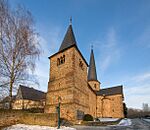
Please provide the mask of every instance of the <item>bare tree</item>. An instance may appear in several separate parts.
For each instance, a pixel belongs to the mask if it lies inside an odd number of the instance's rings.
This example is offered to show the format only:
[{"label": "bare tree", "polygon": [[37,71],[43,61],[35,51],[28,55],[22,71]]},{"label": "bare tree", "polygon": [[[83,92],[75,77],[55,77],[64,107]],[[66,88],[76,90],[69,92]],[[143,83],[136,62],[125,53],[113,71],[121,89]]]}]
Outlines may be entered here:
[{"label": "bare tree", "polygon": [[15,86],[24,81],[30,79],[29,72],[33,72],[35,67],[35,61],[38,57],[40,53],[39,44],[37,39],[38,35],[35,31],[34,26],[34,22],[31,13],[24,8],[20,6],[18,6],[15,10],[11,10],[10,6],[6,0],[0,0],[0,89],[2,92],[3,88],[9,88],[10,106],[11,109],[12,93],[12,92],[15,87]]}]

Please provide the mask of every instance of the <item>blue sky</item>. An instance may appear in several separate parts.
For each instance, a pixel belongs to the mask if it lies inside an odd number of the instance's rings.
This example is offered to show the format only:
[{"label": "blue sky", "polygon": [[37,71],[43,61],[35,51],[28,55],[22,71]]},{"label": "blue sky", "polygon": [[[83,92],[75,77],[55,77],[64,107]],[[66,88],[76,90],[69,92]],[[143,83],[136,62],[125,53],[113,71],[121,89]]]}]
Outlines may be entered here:
[{"label": "blue sky", "polygon": [[150,103],[150,35],[150,0],[11,0],[10,3],[12,7],[16,6],[18,4],[23,4],[27,9],[31,11],[35,20],[36,24],[36,29],[40,36],[40,43],[43,51],[39,61],[37,63],[37,67],[34,73],[38,76],[40,84],[39,89],[47,92],[47,87],[49,75],[49,62],[48,57],[54,53],[57,52],[63,39],[69,24],[69,19],[72,15],[73,23],[73,28],[78,46],[88,63],[89,63],[91,45],[93,44],[96,63],[97,71],[98,78],[101,83],[101,88],[112,87],[120,84],[124,86],[125,101],[128,107],[141,108],[143,103]]}]

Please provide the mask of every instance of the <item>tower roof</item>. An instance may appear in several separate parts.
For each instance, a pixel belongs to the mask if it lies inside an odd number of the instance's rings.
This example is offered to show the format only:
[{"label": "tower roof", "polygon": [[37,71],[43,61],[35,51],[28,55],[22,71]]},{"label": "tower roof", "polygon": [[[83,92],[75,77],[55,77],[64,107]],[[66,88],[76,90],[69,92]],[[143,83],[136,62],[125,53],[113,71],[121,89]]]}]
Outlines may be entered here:
[{"label": "tower roof", "polygon": [[62,43],[59,49],[59,52],[70,47],[74,45],[76,46],[76,42],[75,37],[73,31],[71,23],[68,28]]},{"label": "tower roof", "polygon": [[49,59],[54,56],[58,54],[59,53],[60,53],[70,48],[75,47],[76,49],[79,53],[85,62],[88,67],[88,64],[80,51],[77,45],[73,31],[72,26],[72,19],[70,19],[70,24],[68,28],[62,43],[61,44],[61,45],[58,52],[54,54],[47,58],[49,58]]},{"label": "tower roof", "polygon": [[93,49],[91,49],[90,63],[89,65],[88,76],[88,81],[92,80],[97,81],[97,77],[96,68],[94,56]]}]

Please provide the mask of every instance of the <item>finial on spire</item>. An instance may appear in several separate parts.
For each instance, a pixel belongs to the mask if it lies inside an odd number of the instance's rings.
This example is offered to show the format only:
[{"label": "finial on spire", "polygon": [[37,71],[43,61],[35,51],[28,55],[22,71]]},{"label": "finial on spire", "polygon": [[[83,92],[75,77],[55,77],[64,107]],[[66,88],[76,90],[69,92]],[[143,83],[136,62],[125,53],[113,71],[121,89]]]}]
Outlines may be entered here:
[{"label": "finial on spire", "polygon": [[72,17],[70,17],[70,25],[72,25]]},{"label": "finial on spire", "polygon": [[93,51],[93,44],[91,44],[91,48]]}]

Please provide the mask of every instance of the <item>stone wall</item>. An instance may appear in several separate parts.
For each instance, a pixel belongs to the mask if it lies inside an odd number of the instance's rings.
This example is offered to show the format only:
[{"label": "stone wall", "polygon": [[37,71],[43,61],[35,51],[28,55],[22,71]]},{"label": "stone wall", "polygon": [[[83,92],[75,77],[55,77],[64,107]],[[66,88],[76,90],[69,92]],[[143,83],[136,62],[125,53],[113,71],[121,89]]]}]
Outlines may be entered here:
[{"label": "stone wall", "polygon": [[40,101],[26,100],[18,99],[20,100],[16,99],[13,103],[12,107],[14,108],[12,109],[25,109],[38,108],[44,108],[45,104],[45,101]]},{"label": "stone wall", "polygon": [[109,117],[118,118],[122,118],[124,117],[123,110],[123,102],[122,95],[117,94],[119,95],[104,96],[97,96],[97,116],[100,117]]},{"label": "stone wall", "polygon": [[[97,114],[96,113],[96,104],[97,106],[96,102],[96,98],[97,98],[95,93],[89,88],[88,91],[89,89],[88,95],[89,93],[89,114],[90,114],[94,117],[96,118]],[[89,85],[89,87],[90,87],[90,86]]]},{"label": "stone wall", "polygon": [[39,113],[29,113],[24,111],[18,110],[0,110],[0,130],[2,126],[3,127],[4,127],[20,123],[23,124],[39,125],[48,126],[56,126],[57,124],[57,114],[53,114]]},{"label": "stone wall", "polygon": [[[89,96],[87,84],[87,65],[83,59],[82,58],[79,52],[75,49],[74,50],[74,56],[75,54],[74,62],[74,66],[75,70],[74,68],[75,73],[74,78],[75,82],[74,93],[74,101],[76,105],[75,105],[76,107],[75,108],[77,112],[78,110],[83,112],[85,113],[89,113],[89,103],[88,105],[89,100]],[[82,66],[79,64],[82,63]]]}]

